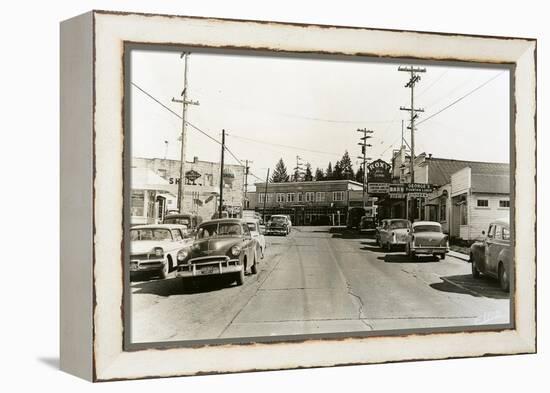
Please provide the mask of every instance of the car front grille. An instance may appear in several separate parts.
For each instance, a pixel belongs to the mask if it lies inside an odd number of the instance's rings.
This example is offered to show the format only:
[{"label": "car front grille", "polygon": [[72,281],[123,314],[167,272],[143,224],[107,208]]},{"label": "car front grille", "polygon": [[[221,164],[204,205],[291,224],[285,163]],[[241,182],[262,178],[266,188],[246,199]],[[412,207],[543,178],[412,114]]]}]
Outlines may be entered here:
[{"label": "car front grille", "polygon": [[138,261],[146,260],[150,259],[150,254],[148,253],[144,253],[140,254],[133,254],[130,256],[130,260],[140,260]]}]

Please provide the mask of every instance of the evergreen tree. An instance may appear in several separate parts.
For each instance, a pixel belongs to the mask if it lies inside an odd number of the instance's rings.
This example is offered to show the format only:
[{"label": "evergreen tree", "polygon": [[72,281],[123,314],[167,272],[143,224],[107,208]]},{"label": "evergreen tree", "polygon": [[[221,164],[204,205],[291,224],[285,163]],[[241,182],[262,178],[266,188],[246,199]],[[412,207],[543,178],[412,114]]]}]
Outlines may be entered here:
[{"label": "evergreen tree", "polygon": [[289,180],[289,176],[287,172],[286,166],[281,158],[277,163],[274,171],[271,178],[271,182],[275,183],[288,182]]},{"label": "evergreen tree", "polygon": [[340,160],[339,162],[338,160],[334,166],[332,180],[342,180],[344,179],[344,175]]},{"label": "evergreen tree", "polygon": [[342,179],[351,180],[355,178],[354,172],[352,167],[352,163],[348,153],[347,150],[346,150],[342,158],[339,162],[341,171],[342,171]]},{"label": "evergreen tree", "polygon": [[324,178],[324,180],[332,180],[333,178],[333,171],[331,162],[329,162],[326,172],[326,174]]},{"label": "evergreen tree", "polygon": [[323,181],[325,176],[324,175],[323,170],[319,168],[317,168],[315,174],[315,181]]},{"label": "evergreen tree", "polygon": [[363,168],[361,165],[360,167],[356,173],[355,176],[355,180],[360,183],[363,183],[363,177],[364,175]]},{"label": "evergreen tree", "polygon": [[311,166],[308,162],[306,165],[306,169],[304,177],[304,181],[311,181],[313,180],[312,169],[311,171]]}]

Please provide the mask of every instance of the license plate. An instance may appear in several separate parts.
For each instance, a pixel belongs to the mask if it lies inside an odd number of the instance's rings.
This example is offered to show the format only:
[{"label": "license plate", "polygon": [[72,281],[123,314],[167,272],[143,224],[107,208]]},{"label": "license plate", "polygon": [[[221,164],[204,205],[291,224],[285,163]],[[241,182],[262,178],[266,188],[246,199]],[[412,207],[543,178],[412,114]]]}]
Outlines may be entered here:
[{"label": "license plate", "polygon": [[130,270],[132,271],[135,271],[139,270],[138,262],[131,262],[130,266]]},{"label": "license plate", "polygon": [[199,269],[200,274],[214,274],[219,273],[219,268],[216,266],[206,266]]}]

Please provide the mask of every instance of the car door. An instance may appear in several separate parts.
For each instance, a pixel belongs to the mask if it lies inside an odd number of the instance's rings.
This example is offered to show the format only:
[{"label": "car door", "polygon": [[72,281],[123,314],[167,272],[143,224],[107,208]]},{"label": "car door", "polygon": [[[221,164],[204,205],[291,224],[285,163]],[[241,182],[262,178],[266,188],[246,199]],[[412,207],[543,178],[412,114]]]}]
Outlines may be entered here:
[{"label": "car door", "polygon": [[475,261],[477,262],[478,271],[479,270],[484,273],[490,273],[491,271],[488,263],[489,259],[489,250],[494,241],[495,231],[495,225],[491,224],[483,241],[482,246],[482,251],[479,256],[479,261]]},{"label": "car door", "polygon": [[488,249],[487,254],[488,254],[486,263],[488,272],[489,272],[497,276],[498,272],[498,258],[500,251],[504,248],[503,233],[503,227],[500,224],[494,225],[494,235],[491,241],[488,245]]}]

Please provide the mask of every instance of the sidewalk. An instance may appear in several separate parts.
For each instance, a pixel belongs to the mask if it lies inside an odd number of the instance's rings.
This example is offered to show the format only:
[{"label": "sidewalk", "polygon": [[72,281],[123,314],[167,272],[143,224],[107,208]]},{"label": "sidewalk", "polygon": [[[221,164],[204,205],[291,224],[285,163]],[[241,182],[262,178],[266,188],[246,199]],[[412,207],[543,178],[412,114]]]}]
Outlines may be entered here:
[{"label": "sidewalk", "polygon": [[469,261],[469,255],[468,255],[454,251],[452,251],[452,250],[448,252],[448,255],[453,257],[459,259],[466,261]]}]

